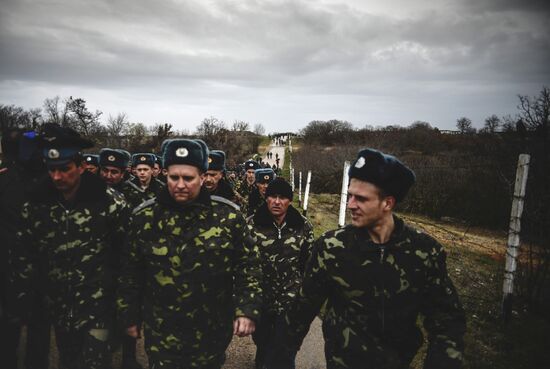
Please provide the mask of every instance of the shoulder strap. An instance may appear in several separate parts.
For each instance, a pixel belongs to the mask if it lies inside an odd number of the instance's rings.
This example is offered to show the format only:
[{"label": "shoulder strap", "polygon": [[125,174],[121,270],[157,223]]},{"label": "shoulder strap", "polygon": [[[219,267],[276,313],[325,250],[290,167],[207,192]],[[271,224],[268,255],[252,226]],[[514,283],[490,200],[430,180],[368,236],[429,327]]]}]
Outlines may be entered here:
[{"label": "shoulder strap", "polygon": [[219,202],[223,203],[232,207],[239,212],[240,208],[238,205],[231,201],[227,199],[220,196],[212,195],[211,194],[211,199],[217,202]]},{"label": "shoulder strap", "polygon": [[150,206],[156,202],[156,197],[151,198],[143,202],[139,205],[133,209],[132,214],[136,214],[137,213],[143,209]]}]

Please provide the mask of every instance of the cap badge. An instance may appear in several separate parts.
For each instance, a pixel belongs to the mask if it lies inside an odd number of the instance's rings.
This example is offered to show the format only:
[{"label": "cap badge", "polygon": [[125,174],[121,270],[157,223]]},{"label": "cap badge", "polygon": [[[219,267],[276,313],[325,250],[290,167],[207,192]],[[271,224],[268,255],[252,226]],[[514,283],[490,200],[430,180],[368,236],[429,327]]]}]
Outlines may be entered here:
[{"label": "cap badge", "polygon": [[91,162],[92,161],[92,157],[89,157],[89,155],[86,159],[86,161]]},{"label": "cap badge", "polygon": [[141,156],[139,160],[142,161],[146,161],[146,157],[145,156]]},{"label": "cap badge", "polygon": [[182,148],[178,148],[175,152],[175,155],[178,157],[187,157],[189,153],[187,149],[183,147],[180,147]]},{"label": "cap badge", "polygon": [[108,156],[107,160],[111,162],[114,162],[116,160],[115,156],[111,155],[109,156]]},{"label": "cap badge", "polygon": [[48,152],[48,158],[53,159],[58,159],[60,155],[59,151],[55,149],[50,149]]},{"label": "cap badge", "polygon": [[269,180],[270,176],[269,175],[265,175],[264,178],[264,180]]},{"label": "cap badge", "polygon": [[365,159],[364,157],[360,157],[357,161],[354,166],[355,166],[355,167],[360,169],[361,168],[365,165]]},{"label": "cap badge", "polygon": [[210,156],[208,159],[208,163],[212,163],[212,159]]}]

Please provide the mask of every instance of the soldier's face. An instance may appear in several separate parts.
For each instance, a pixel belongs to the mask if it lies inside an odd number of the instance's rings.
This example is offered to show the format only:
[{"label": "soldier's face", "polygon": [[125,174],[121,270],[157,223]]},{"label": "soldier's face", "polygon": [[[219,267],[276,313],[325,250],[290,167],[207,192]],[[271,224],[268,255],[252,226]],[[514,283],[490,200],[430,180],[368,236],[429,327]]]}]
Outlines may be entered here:
[{"label": "soldier's face", "polygon": [[170,196],[178,203],[183,204],[195,199],[199,194],[204,181],[204,174],[201,174],[198,168],[194,166],[183,164],[176,164],[168,166],[167,170],[167,186]]},{"label": "soldier's face", "polygon": [[124,173],[123,169],[117,167],[111,166],[103,166],[100,170],[100,175],[107,185],[111,186],[119,184],[123,179],[124,177]]},{"label": "soldier's face", "polygon": [[253,183],[255,180],[255,170],[253,169],[248,169],[246,172],[246,178],[249,183]]},{"label": "soldier's face", "polygon": [[85,163],[87,164],[84,164],[86,170],[92,173],[92,174],[96,174],[98,170],[98,167],[92,164],[91,164]]},{"label": "soldier's face", "polygon": [[264,197],[265,197],[266,190],[268,186],[268,183],[261,183],[257,182],[256,185],[259,191],[263,198]]},{"label": "soldier's face", "polygon": [[285,197],[278,195],[268,196],[266,200],[268,208],[273,217],[283,217],[286,215],[289,205],[290,207],[291,200]]},{"label": "soldier's face", "polygon": [[140,164],[136,166],[136,174],[142,184],[143,182],[144,184],[149,182],[152,176],[152,168],[148,165],[144,164]]},{"label": "soldier's face", "polygon": [[217,186],[223,175],[222,176],[222,171],[212,170],[208,170],[205,174],[204,184],[206,188],[210,191],[212,191],[216,190]]},{"label": "soldier's face", "polygon": [[154,178],[155,177],[156,178],[159,174],[161,170],[160,165],[157,163],[155,163],[152,174]]},{"label": "soldier's face", "polygon": [[371,229],[383,223],[391,213],[393,207],[394,201],[392,197],[380,198],[380,193],[379,188],[371,183],[352,178],[348,190],[348,197],[347,206],[351,214],[352,220],[352,225],[356,227],[364,227]]},{"label": "soldier's face", "polygon": [[82,174],[87,169],[82,165],[78,165],[72,161],[67,164],[58,166],[53,166],[48,168],[48,172],[51,179],[55,188],[64,194],[73,193],[78,187],[80,183],[80,179]]}]

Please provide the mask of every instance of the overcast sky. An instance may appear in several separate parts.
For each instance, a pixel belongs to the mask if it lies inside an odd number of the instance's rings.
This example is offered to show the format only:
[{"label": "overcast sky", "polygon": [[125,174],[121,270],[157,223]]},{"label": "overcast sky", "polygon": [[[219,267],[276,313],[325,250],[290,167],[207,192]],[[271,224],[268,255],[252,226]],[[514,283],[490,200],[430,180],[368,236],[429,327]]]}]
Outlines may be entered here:
[{"label": "overcast sky", "polygon": [[272,0],[268,1],[184,0],[0,0],[0,103],[32,108],[41,106],[45,97],[83,97],[92,110],[99,109],[107,116],[125,112],[131,121],[148,123],[171,122],[179,129],[193,130],[203,118],[213,116],[230,124],[236,120],[263,124],[268,132],[296,131],[312,120],[345,119],[358,127],[397,124],[405,126],[419,119],[442,129],[454,129],[458,117],[467,116],[480,128],[488,115],[516,114],[517,94],[536,95],[544,85],[550,85],[550,7],[547,0]]}]

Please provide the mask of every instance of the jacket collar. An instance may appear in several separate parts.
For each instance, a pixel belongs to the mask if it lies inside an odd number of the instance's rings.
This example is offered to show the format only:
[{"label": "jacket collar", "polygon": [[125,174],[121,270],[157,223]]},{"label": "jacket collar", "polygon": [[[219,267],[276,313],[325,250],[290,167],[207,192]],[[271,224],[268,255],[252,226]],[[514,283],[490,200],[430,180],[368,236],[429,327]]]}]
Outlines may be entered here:
[{"label": "jacket collar", "polygon": [[[74,203],[91,202],[96,202],[104,200],[107,198],[106,192],[107,186],[104,181],[100,179],[97,175],[85,171],[81,176],[80,184],[75,197]],[[45,176],[35,188],[30,192],[30,197],[34,202],[43,203],[52,203],[63,200],[61,193],[55,188],[51,179],[49,176]]]},{"label": "jacket collar", "polygon": [[[269,226],[273,225],[274,220],[272,216],[267,207],[267,203],[263,203],[258,209],[253,216],[254,224],[261,226]],[[289,228],[299,228],[303,227],[305,222],[303,217],[299,213],[292,205],[290,205],[284,220]]]},{"label": "jacket collar", "polygon": [[[394,229],[388,241],[385,245],[396,245],[400,243],[404,239],[405,235],[405,229],[406,227],[404,221],[400,218],[393,214],[394,225]],[[370,235],[368,231],[365,227],[359,228],[348,225],[352,230],[353,235],[356,239],[366,241],[370,243],[374,243],[371,239]]]},{"label": "jacket collar", "polygon": [[159,192],[157,199],[160,204],[166,207],[174,209],[184,210],[196,208],[207,208],[211,206],[211,200],[210,195],[205,188],[201,188],[200,192],[197,198],[183,205],[178,203],[173,199],[168,190],[167,186],[164,186]]}]

